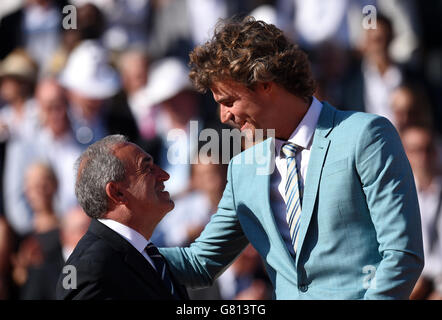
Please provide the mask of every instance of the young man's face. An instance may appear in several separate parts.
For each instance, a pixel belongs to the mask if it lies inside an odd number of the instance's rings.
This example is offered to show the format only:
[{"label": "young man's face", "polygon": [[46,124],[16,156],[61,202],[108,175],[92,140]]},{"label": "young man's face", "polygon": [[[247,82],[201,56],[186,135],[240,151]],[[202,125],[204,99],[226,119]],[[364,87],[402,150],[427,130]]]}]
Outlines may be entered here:
[{"label": "young man's face", "polygon": [[270,123],[269,119],[271,119],[270,114],[272,107],[268,102],[268,98],[261,84],[258,84],[254,90],[248,88],[244,85],[234,81],[228,80],[215,82],[211,89],[214,99],[220,106],[220,117],[222,122],[229,124],[243,131],[248,129],[255,133],[255,129],[273,129],[275,125]]}]

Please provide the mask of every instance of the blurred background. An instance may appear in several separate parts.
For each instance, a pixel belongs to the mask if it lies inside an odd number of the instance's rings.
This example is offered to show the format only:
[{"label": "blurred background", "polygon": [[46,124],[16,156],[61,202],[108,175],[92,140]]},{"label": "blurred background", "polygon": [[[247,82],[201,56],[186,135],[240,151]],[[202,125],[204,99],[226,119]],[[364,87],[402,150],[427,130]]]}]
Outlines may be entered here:
[{"label": "blurred background", "polygon": [[[166,138],[173,128],[189,133],[189,121],[198,121],[198,130],[209,128],[219,131],[229,128],[220,123],[218,109],[210,94],[200,94],[194,91],[188,79],[188,54],[195,46],[209,40],[218,19],[239,15],[251,15],[279,27],[309,55],[317,85],[316,97],[341,109],[362,111],[379,114],[389,119],[399,132],[415,176],[421,212],[426,266],[412,294],[411,299],[442,299],[442,145],[440,137],[442,126],[442,0],[242,0],[2,0],[0,7],[0,299],[54,299],[56,283],[64,262],[88,227],[89,220],[75,202],[73,162],[87,146],[109,134],[122,133],[153,155],[156,162],[172,176],[166,186],[177,205],[163,220],[151,238],[157,246],[185,246],[197,237],[216,209],[226,182],[227,165],[213,163],[209,156],[193,163],[200,147],[189,140],[189,135],[182,135],[172,142]],[[191,299],[271,299],[269,282],[259,255],[250,245],[211,288],[191,291]],[[363,8],[370,5],[376,9],[376,29],[363,29]],[[184,160],[177,165],[169,163],[167,156],[172,143]]]}]

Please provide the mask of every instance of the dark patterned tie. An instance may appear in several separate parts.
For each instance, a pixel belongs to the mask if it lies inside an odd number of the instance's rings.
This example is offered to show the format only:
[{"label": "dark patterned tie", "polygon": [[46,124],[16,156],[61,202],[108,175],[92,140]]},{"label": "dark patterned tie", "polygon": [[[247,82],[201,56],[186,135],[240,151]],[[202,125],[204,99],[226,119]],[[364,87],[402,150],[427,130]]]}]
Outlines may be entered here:
[{"label": "dark patterned tie", "polygon": [[145,250],[153,262],[157,271],[161,278],[167,289],[176,299],[180,299],[179,295],[176,291],[170,277],[168,268],[164,258],[160,253],[157,248],[153,243],[149,243],[146,247]]}]

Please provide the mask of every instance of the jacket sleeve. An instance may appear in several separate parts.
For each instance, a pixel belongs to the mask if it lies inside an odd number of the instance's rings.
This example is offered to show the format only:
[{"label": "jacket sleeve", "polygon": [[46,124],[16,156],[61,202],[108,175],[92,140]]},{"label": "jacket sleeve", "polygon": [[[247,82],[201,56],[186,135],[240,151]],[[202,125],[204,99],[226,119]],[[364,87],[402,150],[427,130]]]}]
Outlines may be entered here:
[{"label": "jacket sleeve", "polygon": [[369,299],[408,299],[411,292],[422,270],[424,263],[420,214],[413,175],[398,134],[393,126],[387,119],[380,117],[373,117],[366,127],[361,129],[356,152],[356,167],[361,180],[371,218],[376,231],[376,235],[379,245],[378,250],[382,260],[376,269],[374,278],[370,282],[364,298]]},{"label": "jacket sleeve", "polygon": [[188,248],[161,248],[160,251],[168,261],[172,272],[182,284],[192,288],[204,287],[212,285],[215,279],[228,267],[247,245],[248,241],[241,228],[236,212],[232,176],[232,160],[229,165],[227,179],[227,184],[217,210],[199,237]]}]

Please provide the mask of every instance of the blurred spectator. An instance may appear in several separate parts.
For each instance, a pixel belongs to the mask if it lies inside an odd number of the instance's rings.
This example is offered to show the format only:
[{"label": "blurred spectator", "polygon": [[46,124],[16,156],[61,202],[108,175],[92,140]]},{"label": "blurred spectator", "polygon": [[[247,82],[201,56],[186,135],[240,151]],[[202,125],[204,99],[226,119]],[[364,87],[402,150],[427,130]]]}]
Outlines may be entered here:
[{"label": "blurred spectator", "polygon": [[[186,58],[194,44],[194,41],[200,41],[202,37],[207,37],[209,34],[209,28],[214,26],[218,17],[225,17],[226,11],[225,1],[219,0],[196,1],[159,0],[154,3],[154,8],[152,38],[149,44],[149,50],[155,58],[163,57],[168,55]],[[203,10],[198,15],[197,10]],[[199,6],[194,3],[192,2],[198,2]],[[193,15],[197,13],[197,18]],[[205,10],[210,7],[209,11]]]},{"label": "blurred spectator", "polygon": [[25,174],[25,195],[30,207],[32,211],[32,217],[33,227],[32,232],[29,236],[30,238],[35,237],[39,244],[44,259],[54,254],[58,247],[58,236],[59,218],[60,214],[55,211],[54,206],[54,199],[56,194],[58,183],[57,179],[53,170],[49,165],[41,162],[35,162],[28,167]]},{"label": "blurred spectator", "polygon": [[37,69],[34,63],[24,51],[15,51],[5,58],[0,66],[0,94],[2,98],[6,103],[0,110],[0,135],[3,141],[7,140],[5,152],[3,175],[3,198],[5,215],[13,230],[21,234],[23,234],[29,231],[30,226],[22,216],[15,214],[17,204],[15,195],[21,193],[23,170],[27,165],[27,161],[26,157],[23,153],[25,141],[31,137],[33,138],[38,127],[38,116],[35,102],[32,98],[34,82],[36,77]]},{"label": "blurred spectator", "polygon": [[419,67],[427,84],[426,88],[429,92],[434,106],[438,106],[434,109],[436,116],[436,128],[440,134],[442,131],[442,48],[442,37],[439,36],[442,34],[442,25],[440,22],[440,17],[442,17],[442,2],[439,0],[429,0],[424,3],[421,1],[415,1],[418,8],[417,13],[419,16],[422,26],[419,40],[421,45],[419,48],[419,52],[421,56],[422,65]]},{"label": "blurred spectator", "polygon": [[57,190],[58,182],[55,173],[51,167],[43,163],[34,163],[26,169],[24,185],[25,187],[25,194],[33,214],[33,232],[37,234],[44,234],[52,231],[58,227],[58,220],[54,208],[54,198]]},{"label": "blurred spectator", "polygon": [[145,99],[143,91],[147,84],[148,78],[148,59],[147,55],[143,50],[134,48],[123,52],[118,59],[118,69],[120,73],[122,81],[122,89],[113,100],[113,103],[118,104],[123,104],[128,105],[139,127],[142,118],[146,110]]},{"label": "blurred spectator", "polygon": [[431,107],[430,102],[423,89],[417,85],[407,84],[403,84],[391,92],[391,104],[393,116],[392,121],[398,131],[400,132],[408,126],[418,124],[431,128],[434,127],[433,119],[432,115],[433,111]]},{"label": "blurred spectator", "polygon": [[40,70],[46,70],[49,59],[55,51],[58,45],[61,27],[62,14],[61,7],[57,6],[56,1],[50,0],[27,0],[24,10],[25,10],[21,27],[22,27],[23,45],[27,51],[38,64],[40,66]]},{"label": "blurred spectator", "polygon": [[60,75],[60,83],[67,89],[68,99],[72,108],[71,109],[70,117],[76,138],[81,144],[88,145],[100,139],[109,134],[118,133],[126,135],[133,139],[133,131],[136,127],[136,123],[130,111],[126,106],[115,106],[118,108],[109,108],[109,99],[115,95],[120,88],[120,82],[118,73],[110,66],[106,50],[97,42],[92,40],[85,40],[75,48],[71,54],[65,67]]},{"label": "blurred spectator", "polygon": [[2,62],[0,66],[0,91],[1,99],[7,103],[0,110],[0,136],[2,140],[12,139],[16,136],[21,136],[27,134],[31,134],[35,124],[36,115],[35,106],[31,99],[36,78],[38,68],[34,61],[22,50],[16,50],[6,57]]},{"label": "blurred spectator", "polygon": [[191,137],[190,121],[194,121],[193,133],[198,133],[203,126],[203,122],[200,116],[200,95],[193,90],[188,75],[188,67],[180,60],[172,57],[159,60],[151,65],[148,77],[148,83],[144,93],[145,98],[144,103],[146,111],[141,121],[141,135],[148,140],[144,147],[147,152],[152,155],[158,164],[170,174],[170,179],[165,182],[165,186],[173,198],[188,188],[190,177],[190,160],[194,157],[197,147],[197,137]]},{"label": "blurred spectator", "polygon": [[62,252],[64,261],[66,261],[76,246],[78,242],[86,232],[89,226],[90,218],[85,214],[83,210],[79,205],[70,209],[65,215],[61,221],[60,232],[60,239],[62,247]]},{"label": "blurred spectator", "polygon": [[25,194],[32,211],[32,232],[25,237],[21,242],[17,252],[13,256],[13,278],[16,285],[20,288],[25,284],[28,278],[30,268],[37,267],[40,265],[57,250],[58,226],[58,220],[54,211],[53,202],[57,186],[57,182],[53,169],[42,163],[35,163],[27,168],[25,175]]},{"label": "blurred spectator", "polygon": [[81,5],[76,5],[77,10],[76,20],[77,18],[77,29],[62,29],[61,39],[56,50],[52,56],[50,62],[47,72],[52,75],[57,75],[65,66],[70,55],[74,48],[84,40],[93,40],[100,41],[105,28],[105,18],[102,12],[93,3],[85,3]]},{"label": "blurred spectator", "polygon": [[[204,193],[208,199],[210,204],[209,211],[212,213],[216,212],[220,200],[221,200],[227,179],[227,164],[220,163],[221,159],[216,159],[214,156],[200,155],[197,163],[192,165],[191,178],[191,182],[192,190],[198,190]],[[194,238],[189,241],[193,242]]]},{"label": "blurred spectator", "polygon": [[56,198],[57,201],[56,206],[58,212],[65,212],[69,208],[77,204],[74,192],[74,186],[75,176],[73,168],[76,160],[83,148],[75,139],[68,116],[69,107],[63,89],[55,79],[48,78],[40,80],[36,90],[36,100],[38,104],[41,124],[41,128],[34,141],[28,149],[34,149],[36,155],[50,163],[54,170],[58,181],[58,190]]},{"label": "blurred spectator", "polygon": [[105,100],[116,94],[120,87],[118,75],[114,69],[110,67],[106,51],[96,42],[91,40],[85,40],[73,50],[69,58],[65,67],[60,74],[60,82],[67,90],[68,98],[72,107],[70,116],[73,123],[74,131],[79,142],[87,145],[102,138],[108,134],[107,128],[104,122],[104,106]]},{"label": "blurred spectator", "polygon": [[278,13],[278,25],[298,43],[302,47],[307,50],[311,50],[315,46],[324,41],[331,41],[336,42],[341,46],[347,48],[351,45],[349,20],[347,16],[351,11],[352,6],[356,5],[362,13],[362,2],[372,4],[374,1],[361,1],[331,0],[327,1],[317,0],[306,1],[298,0],[279,0],[277,5]]},{"label": "blurred spectator", "polygon": [[153,19],[152,24],[152,36],[149,42],[149,51],[155,59],[167,56],[176,56],[184,59],[188,59],[188,54],[194,46],[204,43],[211,35],[218,19],[228,17],[239,13],[244,14],[249,12],[254,8],[253,1],[219,0],[152,0]]},{"label": "blurred spectator", "polygon": [[[440,18],[442,15],[442,2],[439,0],[427,0],[425,3],[421,1],[415,1],[418,8],[417,13],[419,16],[421,24],[420,44],[419,51],[422,55],[421,59],[422,63],[421,70],[425,75],[425,79],[432,85],[435,97],[438,106],[442,106],[442,37],[439,36],[442,34],[442,25],[440,22]],[[440,124],[442,117],[441,111],[442,108],[438,108],[438,126],[439,132],[442,132],[442,128]]]},{"label": "blurred spectator", "polygon": [[221,291],[222,298],[226,300],[267,300],[271,298],[269,294],[269,282],[266,274],[263,268],[262,262],[259,255],[255,249],[249,244],[234,262],[218,279]]},{"label": "blurred spectator", "polygon": [[442,178],[438,166],[438,162],[434,135],[432,130],[424,126],[411,126],[403,129],[402,134],[402,141],[413,171],[415,178],[421,215],[424,249],[425,265],[420,278],[411,296],[414,299],[423,299],[429,296],[439,294],[442,299],[442,283],[438,279],[442,274],[442,199]]},{"label": "blurred spectator", "polygon": [[60,55],[55,57],[54,64],[65,67],[60,71],[60,82],[68,90],[68,97],[72,107],[70,116],[77,140],[86,146],[107,134],[120,133],[129,137],[130,141],[137,141],[139,137],[138,130],[134,117],[126,102],[122,103],[119,93],[121,86],[119,75],[111,65],[111,53],[102,44],[101,40],[106,28],[106,18],[101,9],[103,3],[95,5],[93,1],[73,1],[78,5],[77,16],[79,30],[65,31],[66,41],[59,51]]},{"label": "blurred spectator", "polygon": [[31,231],[32,227],[32,211],[24,194],[23,177],[23,169],[35,161],[44,161],[51,165],[58,181],[58,190],[54,200],[54,208],[57,213],[64,212],[70,207],[77,203],[74,192],[74,175],[73,166],[82,149],[81,145],[74,139],[67,113],[68,107],[63,90],[54,79],[42,79],[38,84],[36,90],[36,100],[38,115],[38,124],[32,135],[27,135],[15,143],[14,156],[6,167],[5,181],[7,186],[7,198],[5,202],[8,209],[8,216],[14,223],[15,230],[22,235]]},{"label": "blurred spectator", "polygon": [[[415,67],[417,50],[421,41],[419,37],[421,21],[417,13],[417,8],[419,1],[411,0],[377,0],[375,4],[377,10],[389,18],[391,21],[394,34],[391,45],[389,49],[391,57],[396,63],[412,65]],[[362,38],[356,32],[355,39]]]},{"label": "blurred spectator", "polygon": [[4,166],[5,156],[6,142],[0,140],[0,214],[2,217],[4,213],[3,196],[4,192],[3,190],[4,184],[3,186]]},{"label": "blurred spectator", "polygon": [[0,214],[0,300],[4,300],[12,298],[12,280],[10,276],[11,272],[11,265],[10,263],[13,250],[13,243],[12,234],[8,224],[5,218]]},{"label": "blurred spectator", "polygon": [[75,29],[64,29],[61,35],[61,40],[57,48],[51,57],[46,70],[45,75],[49,75],[54,76],[58,75],[65,66],[68,58],[73,49],[81,42],[80,33]]},{"label": "blurred spectator", "polygon": [[347,85],[344,81],[347,72],[350,66],[351,56],[350,52],[346,50],[338,44],[332,41],[325,41],[318,45],[314,56],[313,73],[314,71],[317,87],[315,95],[320,101],[327,101],[333,105],[342,106],[343,102],[343,95],[346,89],[342,87]]},{"label": "blurred spectator", "polygon": [[64,214],[59,230],[59,237],[57,237],[57,245],[51,255],[47,255],[41,264],[29,268],[27,280],[21,291],[21,298],[28,300],[51,300],[55,299],[55,289],[57,281],[62,271],[63,265],[81,238],[86,232],[90,222],[89,218],[80,207],[74,207]]},{"label": "blurred spectator", "polygon": [[366,29],[364,37],[364,41],[361,48],[362,55],[362,59],[357,61],[350,69],[344,81],[343,106],[347,109],[351,109],[373,113],[383,116],[393,122],[393,116],[390,103],[390,96],[392,91],[399,86],[403,78],[403,73],[399,67],[393,62],[389,53],[389,49],[393,36],[393,30],[390,20],[384,16],[377,14],[377,25],[376,29]]},{"label": "blurred spectator", "polygon": [[2,59],[15,49],[19,47],[23,47],[39,65],[41,70],[45,70],[50,57],[55,50],[58,44],[61,29],[62,13],[62,7],[68,3],[66,1],[42,0],[25,0],[23,6],[17,10],[2,18],[0,25],[0,40],[2,44],[0,51],[0,59]]},{"label": "blurred spectator", "polygon": [[391,91],[397,87],[401,82],[402,78],[402,74],[400,70],[393,62],[389,53],[389,47],[393,38],[393,29],[391,23],[388,19],[378,15],[377,20],[377,25],[376,29],[370,29],[365,32],[365,41],[362,48],[363,52],[362,70],[364,86],[364,103],[366,112],[378,114],[392,120],[392,115],[389,98]]},{"label": "blurred spectator", "polygon": [[18,287],[19,289],[24,285],[28,278],[28,272],[29,268],[38,266],[42,264],[44,259],[42,249],[40,244],[36,237],[28,236],[21,241],[17,250],[11,257],[12,265],[12,278],[14,282],[14,286]]},{"label": "blurred spectator", "polygon": [[419,43],[417,34],[419,22],[416,13],[416,7],[413,0],[329,0],[325,1],[319,0],[306,1],[298,0],[277,0],[277,24],[299,44],[308,51],[315,50],[324,42],[331,42],[344,49],[353,49],[358,47],[363,36],[362,21],[367,12],[363,12],[364,7],[373,12],[369,6],[374,6],[378,13],[382,13],[391,20],[396,35],[393,40],[390,52],[395,62],[404,63],[411,61]]},{"label": "blurred spectator", "polygon": [[74,5],[79,7],[92,4],[98,8],[102,13],[105,20],[102,39],[105,47],[111,50],[115,50],[119,51],[124,50],[133,45],[145,45],[149,39],[150,13],[150,0],[74,0],[70,0]]}]

